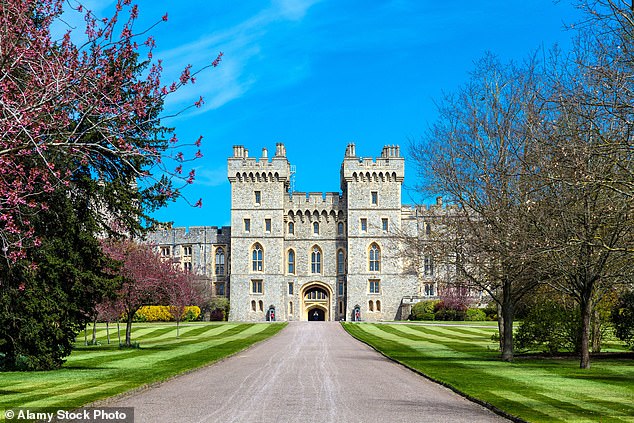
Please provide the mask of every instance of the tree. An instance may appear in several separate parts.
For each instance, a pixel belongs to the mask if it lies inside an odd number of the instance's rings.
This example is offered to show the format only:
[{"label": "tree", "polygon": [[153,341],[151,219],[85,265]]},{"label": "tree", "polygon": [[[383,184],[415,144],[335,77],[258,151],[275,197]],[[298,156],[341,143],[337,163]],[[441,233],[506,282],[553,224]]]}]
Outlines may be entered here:
[{"label": "tree", "polygon": [[177,332],[176,336],[179,337],[179,324],[185,312],[186,307],[194,304],[199,301],[201,297],[198,288],[195,283],[195,278],[193,274],[179,270],[173,269],[171,275],[171,281],[165,286],[166,292],[166,299],[169,305],[170,312],[176,321],[177,325]]},{"label": "tree", "polygon": [[[632,38],[624,32],[620,18],[613,16],[611,20],[597,20],[591,17],[591,24],[582,28],[577,38],[574,51],[566,56],[554,51],[547,72],[549,89],[545,97],[546,111],[538,134],[540,150],[543,191],[542,205],[551,218],[541,221],[542,237],[546,242],[544,265],[551,275],[548,283],[574,298],[580,306],[581,339],[580,348],[580,368],[590,368],[590,345],[593,311],[597,302],[617,284],[628,281],[632,272],[630,264],[634,248],[633,225],[634,200],[632,164],[632,123],[634,119],[634,109],[632,105]],[[600,16],[594,12],[590,16]],[[631,14],[632,10],[622,12]]]},{"label": "tree", "polygon": [[611,314],[611,319],[614,324],[616,336],[623,341],[632,349],[634,349],[634,291],[624,291],[621,295]]},{"label": "tree", "polygon": [[[173,130],[161,125],[164,98],[195,79],[191,67],[187,65],[177,81],[165,86],[161,81],[162,62],[152,62],[153,37],[141,41],[133,29],[139,9],[128,0],[118,0],[112,18],[99,19],[81,6],[64,13],[84,13],[86,22],[86,42],[76,46],[69,31],[60,39],[52,39],[50,27],[62,17],[63,0],[17,0],[2,3],[0,10],[0,105],[0,184],[0,254],[13,261],[26,256],[25,247],[37,245],[39,236],[32,223],[33,216],[50,206],[43,194],[58,190],[73,192],[73,175],[78,171],[100,182],[101,192],[90,206],[102,209],[100,224],[102,231],[112,232],[114,220],[120,233],[138,234],[145,223],[153,223],[148,213],[180,193],[173,183],[175,177],[185,184],[193,182],[195,171],[183,171],[183,162],[189,159],[180,150],[181,144]],[[173,169],[166,168],[170,156],[177,160]],[[59,158],[64,158],[68,167],[58,165]],[[208,65],[217,66],[221,55]],[[201,98],[191,106],[200,106],[203,102]],[[198,150],[193,158],[202,156]]]},{"label": "tree", "polygon": [[151,246],[137,243],[131,240],[105,240],[102,244],[107,255],[120,264],[116,274],[122,279],[122,284],[117,293],[117,303],[126,322],[125,346],[131,346],[131,330],[135,314],[142,306],[160,303],[166,299],[166,293],[169,285],[174,283],[174,269],[171,263],[162,260],[160,256]]},{"label": "tree", "polygon": [[39,234],[39,246],[25,251],[25,257],[14,262],[0,259],[0,360],[2,369],[23,370],[45,370],[59,368],[70,353],[76,336],[90,321],[97,304],[117,289],[117,280],[105,270],[113,263],[103,255],[100,244],[91,233],[98,227],[88,210],[80,206],[91,196],[91,186],[75,176],[74,184],[77,188],[72,196],[60,191],[47,192],[46,199],[50,206],[33,217],[31,225]]},{"label": "tree", "polygon": [[439,213],[432,242],[426,242],[422,248],[435,250],[435,256],[449,268],[455,270],[454,283],[486,291],[500,307],[500,335],[502,359],[509,362],[513,357],[513,322],[515,305],[541,280],[536,264],[538,246],[534,237],[537,208],[531,206],[537,202],[533,163],[535,153],[532,134],[533,128],[539,121],[539,97],[540,83],[534,59],[521,67],[513,64],[503,65],[490,53],[477,63],[468,83],[454,95],[446,95],[439,107],[440,116],[422,141],[412,146],[412,155],[423,178],[422,193],[441,194],[454,206],[451,213]]}]

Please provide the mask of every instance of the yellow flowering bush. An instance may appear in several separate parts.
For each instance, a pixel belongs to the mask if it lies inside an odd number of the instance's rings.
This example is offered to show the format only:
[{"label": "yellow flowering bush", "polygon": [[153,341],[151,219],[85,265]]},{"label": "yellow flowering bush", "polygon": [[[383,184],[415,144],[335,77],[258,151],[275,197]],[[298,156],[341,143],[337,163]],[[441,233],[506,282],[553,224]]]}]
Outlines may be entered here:
[{"label": "yellow flowering bush", "polygon": [[[170,310],[170,306],[157,305],[159,306],[143,306],[135,313],[135,321],[147,322],[168,321],[173,321],[176,319]],[[186,306],[181,317],[181,321],[189,321],[196,320],[200,314],[200,308],[197,306]]]}]

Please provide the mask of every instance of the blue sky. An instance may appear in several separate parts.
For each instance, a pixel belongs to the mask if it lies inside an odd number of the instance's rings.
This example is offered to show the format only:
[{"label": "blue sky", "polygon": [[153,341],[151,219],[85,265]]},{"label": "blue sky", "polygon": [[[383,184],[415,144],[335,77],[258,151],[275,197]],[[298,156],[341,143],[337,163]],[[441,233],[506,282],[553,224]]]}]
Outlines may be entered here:
[{"label": "blue sky", "polygon": [[[157,43],[155,58],[163,59],[166,82],[178,77],[180,69],[190,63],[196,68],[211,62],[220,50],[225,54],[221,65],[200,75],[194,85],[176,94],[165,106],[170,110],[178,110],[203,96],[206,104],[165,122],[168,126],[175,126],[180,140],[193,140],[203,134],[203,159],[196,161],[197,181],[183,192],[192,203],[202,197],[203,209],[194,209],[181,200],[156,213],[156,217],[179,226],[228,225],[230,220],[230,186],[226,177],[226,160],[235,144],[245,145],[251,156],[260,157],[262,146],[274,151],[276,141],[285,143],[290,162],[297,166],[296,191],[339,191],[339,169],[347,143],[355,141],[357,154],[366,157],[376,157],[385,144],[399,144],[405,154],[410,141],[419,138],[436,116],[434,101],[444,92],[451,92],[466,80],[475,60],[489,50],[504,60],[521,60],[541,46],[549,47],[556,43],[566,48],[572,35],[564,26],[575,22],[579,16],[570,1],[532,0],[480,1],[372,0],[278,0],[239,1],[217,0],[179,2],[141,0],[139,28],[157,20],[167,11],[169,19],[152,30]],[[413,186],[417,174],[411,164],[406,170],[405,186]],[[412,203],[418,198],[406,187],[403,192],[403,202]],[[109,3],[94,0],[92,5],[96,12],[105,11]]]}]

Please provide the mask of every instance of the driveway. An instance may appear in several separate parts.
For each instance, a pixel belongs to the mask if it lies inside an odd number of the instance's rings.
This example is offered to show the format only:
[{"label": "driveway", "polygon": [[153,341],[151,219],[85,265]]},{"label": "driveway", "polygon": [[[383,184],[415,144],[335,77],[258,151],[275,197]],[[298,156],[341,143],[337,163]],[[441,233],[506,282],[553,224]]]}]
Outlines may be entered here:
[{"label": "driveway", "polygon": [[135,423],[149,422],[345,422],[502,422],[507,420],[441,386],[435,384],[397,364],[388,360],[367,346],[348,335],[337,322],[292,322],[276,336],[221,362],[108,404],[108,406],[135,407]]}]

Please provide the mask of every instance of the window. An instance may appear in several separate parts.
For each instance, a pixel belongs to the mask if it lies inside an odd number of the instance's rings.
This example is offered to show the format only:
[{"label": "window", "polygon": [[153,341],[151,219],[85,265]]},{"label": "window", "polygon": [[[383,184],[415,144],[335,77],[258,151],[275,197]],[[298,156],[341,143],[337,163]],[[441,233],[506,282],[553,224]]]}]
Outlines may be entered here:
[{"label": "window", "polygon": [[259,311],[262,312],[264,311],[263,302],[261,299],[258,303]]},{"label": "window", "polygon": [[377,244],[373,243],[370,248],[369,253],[369,270],[372,271],[376,272],[380,271],[380,250]]},{"label": "window", "polygon": [[338,285],[338,294],[339,296],[343,296],[344,294],[344,286],[343,282],[339,282]]},{"label": "window", "polygon": [[343,302],[341,301],[340,300],[338,304],[339,312],[340,315],[343,314]]},{"label": "window", "polygon": [[246,218],[245,220],[244,218],[244,231],[246,232],[250,232],[250,219]]},{"label": "window", "polygon": [[260,205],[261,203],[261,191],[255,191],[255,203],[256,205]]},{"label": "window", "polygon": [[257,301],[253,300],[251,302],[251,309],[254,313],[256,310],[256,302]]},{"label": "window", "polygon": [[217,248],[215,258],[215,274],[218,275],[224,275],[225,273],[225,256],[224,249],[222,248]]},{"label": "window", "polygon": [[307,292],[306,291],[305,298],[307,300],[325,300],[329,299],[327,294],[323,289],[319,288],[312,288],[312,289]]},{"label": "window", "polygon": [[382,218],[382,230],[385,232],[387,232],[389,228],[388,219],[386,218]]},{"label": "window", "polygon": [[225,296],[225,284],[222,282],[218,283],[216,283],[216,294],[219,296]]},{"label": "window", "polygon": [[425,257],[424,255],[424,275],[426,275],[430,276],[434,275],[434,268],[433,257],[431,256],[426,255]]},{"label": "window", "polygon": [[372,191],[371,194],[371,204],[374,205],[378,205],[378,192],[376,191]]},{"label": "window", "polygon": [[183,246],[182,248],[183,252],[183,256],[186,257],[191,257],[192,255],[192,247],[190,246]]},{"label": "window", "polygon": [[425,284],[424,289],[425,296],[433,296],[435,295],[435,291],[434,284]]},{"label": "window", "polygon": [[311,255],[311,273],[321,273],[321,251],[318,247],[314,246]]},{"label": "window", "polygon": [[258,243],[256,243],[253,248],[252,253],[252,270],[255,272],[262,272],[263,270],[263,253],[262,246]]},{"label": "window", "polygon": [[380,291],[380,281],[378,280],[370,280],[369,283],[369,293],[374,294],[378,294]]},{"label": "window", "polygon": [[372,300],[369,300],[368,305],[368,309],[371,313],[372,312],[374,311],[374,307],[373,302]]},{"label": "window", "polygon": [[381,301],[379,300],[377,300],[375,304],[376,304],[376,311],[379,312],[381,311]]},{"label": "window", "polygon": [[161,255],[164,257],[168,257],[170,256],[170,252],[171,250],[169,246],[163,246],[165,247],[161,247]]},{"label": "window", "polygon": [[192,263],[190,262],[185,262],[184,264],[183,262],[183,267],[184,271],[188,273],[192,272]]},{"label": "window", "polygon": [[291,282],[289,282],[288,285],[288,295],[293,295],[293,291],[294,291],[293,287],[293,283]]},{"label": "window", "polygon": [[270,233],[271,231],[271,219],[265,219],[265,231]]},{"label": "window", "polygon": [[360,221],[361,229],[362,232],[367,232],[367,220],[366,218],[362,218]]},{"label": "window", "polygon": [[425,234],[429,236],[430,234],[431,236],[431,225],[430,223],[426,223],[425,228]]},{"label": "window", "polygon": [[313,225],[313,233],[316,235],[320,234],[319,233],[319,224],[318,222],[314,222]]},{"label": "window", "polygon": [[291,274],[295,274],[295,254],[294,250],[290,250],[289,249],[287,258],[288,268],[288,273]]},{"label": "window", "polygon": [[345,255],[343,251],[344,250],[339,250],[337,254],[337,274],[344,274],[345,272]]},{"label": "window", "polygon": [[344,231],[344,226],[343,222],[338,222],[337,230],[337,234],[339,235],[343,235]]},{"label": "window", "polygon": [[263,281],[261,280],[252,280],[251,283],[251,293],[254,294],[262,294],[263,292]]},{"label": "window", "polygon": [[294,224],[293,222],[289,222],[288,225],[288,234],[294,234]]},{"label": "window", "polygon": [[292,315],[293,313],[293,303],[291,302],[289,302],[289,314]]}]

